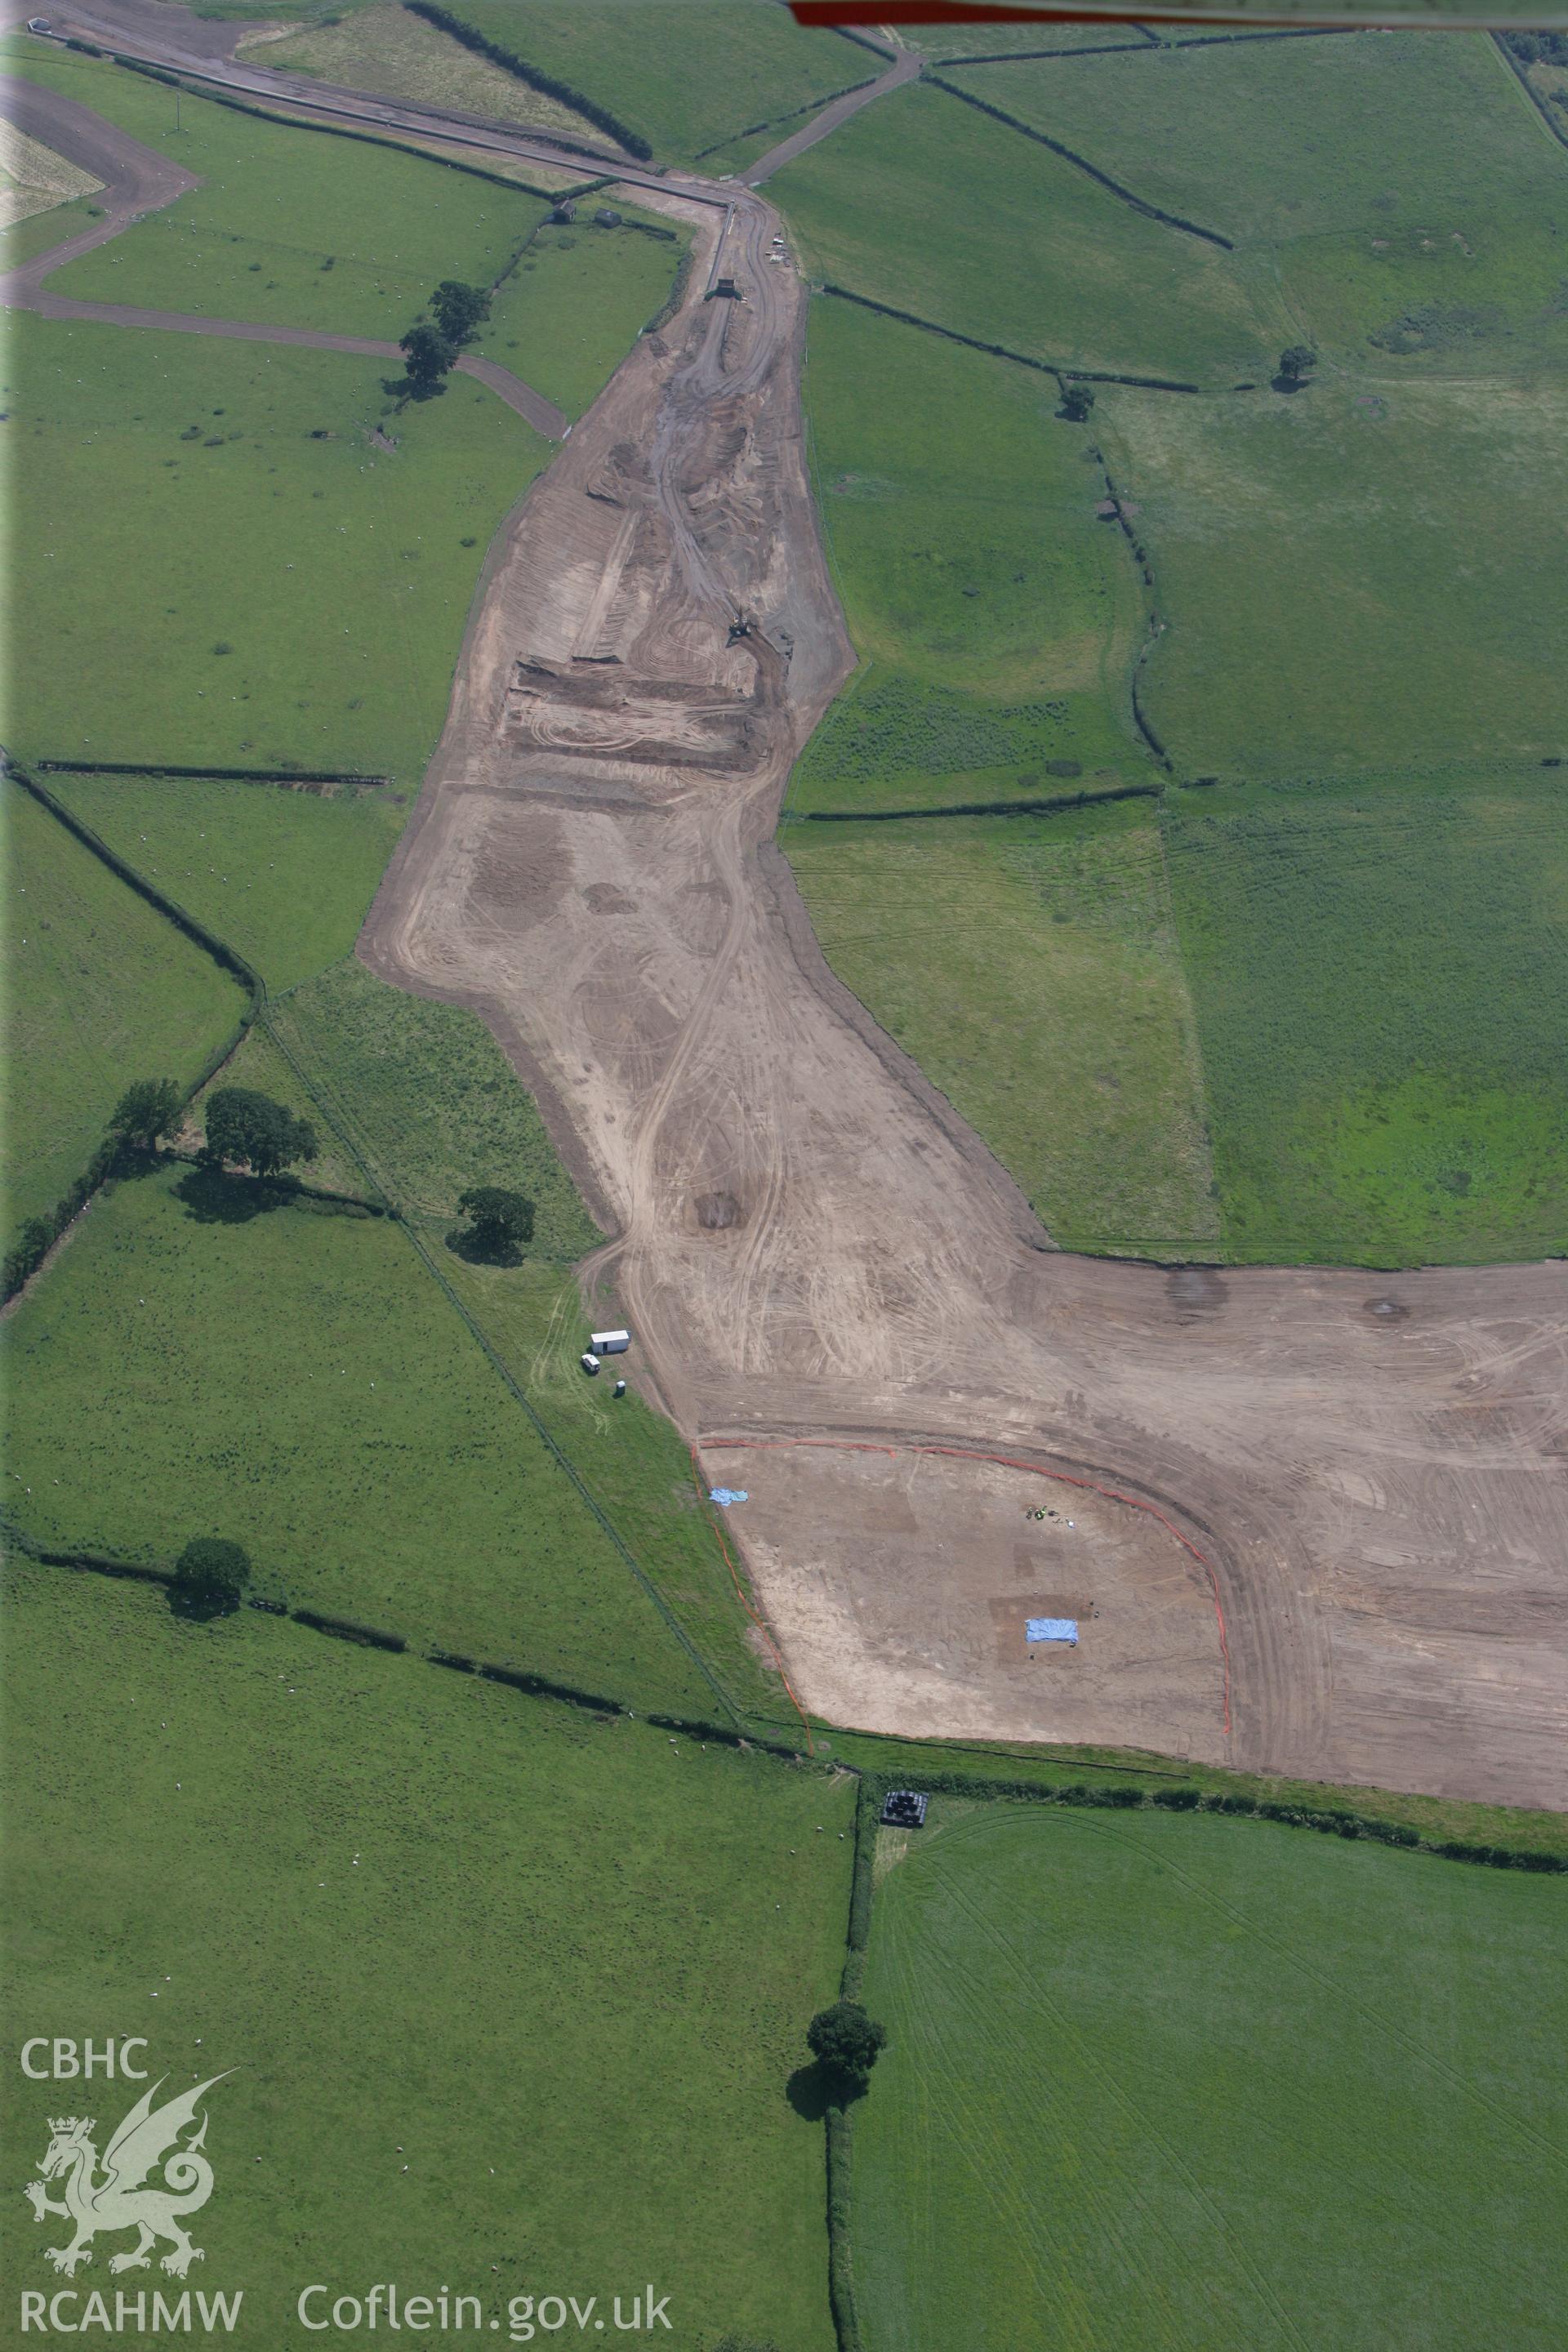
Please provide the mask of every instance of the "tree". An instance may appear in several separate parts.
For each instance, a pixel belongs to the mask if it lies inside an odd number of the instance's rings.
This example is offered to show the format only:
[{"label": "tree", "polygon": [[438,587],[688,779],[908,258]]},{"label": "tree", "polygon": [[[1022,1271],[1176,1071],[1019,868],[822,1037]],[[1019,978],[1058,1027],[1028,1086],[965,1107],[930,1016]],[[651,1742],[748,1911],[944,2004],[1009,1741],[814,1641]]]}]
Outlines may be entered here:
[{"label": "tree", "polygon": [[471,1220],[467,1240],[476,1252],[489,1257],[510,1258],[532,1239],[535,1204],[521,1193],[500,1187],[482,1186],[468,1189],[459,1197],[458,1211]]},{"label": "tree", "polygon": [[1079,423],[1086,421],[1094,404],[1095,394],[1091,387],[1080,382],[1063,383],[1061,404],[1057,413],[1058,419]]},{"label": "tree", "polygon": [[399,347],[405,355],[406,374],[411,384],[425,393],[432,392],[453,366],[458,355],[455,346],[433,326],[422,321],[410,328],[400,340]]},{"label": "tree", "polygon": [[827,2074],[857,2090],[864,2088],[879,2054],[888,2040],[886,2029],[856,2002],[842,2000],[813,2017],[805,2039],[814,2055]]},{"label": "tree", "polygon": [[274,1176],[298,1161],[314,1160],[319,1146],[314,1128],[264,1094],[247,1088],[229,1087],[217,1090],[209,1098],[206,1109],[204,1155],[211,1163],[245,1162],[258,1176]]},{"label": "tree", "polygon": [[443,280],[436,289],[430,303],[440,335],[455,348],[470,341],[479,325],[489,316],[489,297],[483,289],[461,281]]},{"label": "tree", "polygon": [[172,1078],[137,1080],[124,1092],[109,1120],[110,1137],[127,1149],[151,1150],[177,1125],[184,1106],[180,1088]]},{"label": "tree", "polygon": [[1310,347],[1300,344],[1286,348],[1280,355],[1279,378],[1292,387],[1301,384],[1317,364],[1317,352]]},{"label": "tree", "polygon": [[234,1613],[240,1606],[244,1589],[251,1573],[247,1555],[237,1544],[221,1538],[196,1538],[188,1542],[175,1565],[170,1602],[179,1613],[204,1620]]}]

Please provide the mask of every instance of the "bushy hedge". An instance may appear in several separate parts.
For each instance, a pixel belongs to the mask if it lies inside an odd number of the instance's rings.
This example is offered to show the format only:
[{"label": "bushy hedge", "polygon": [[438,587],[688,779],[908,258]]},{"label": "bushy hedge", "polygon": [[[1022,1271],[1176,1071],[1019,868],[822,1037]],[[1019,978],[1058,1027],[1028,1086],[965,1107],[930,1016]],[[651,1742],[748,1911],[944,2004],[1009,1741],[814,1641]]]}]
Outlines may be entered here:
[{"label": "bushy hedge", "polygon": [[0,1528],[6,1545],[22,1555],[39,1563],[167,1587],[172,1581],[172,1571],[94,1553],[41,1546],[6,1517],[0,1517]]},{"label": "bushy hedge", "polygon": [[[250,999],[244,1015],[224,1044],[211,1054],[184,1098],[188,1104],[231,1055],[256,1018],[265,999],[265,985],[254,967],[143,877],[23,768],[13,761],[5,769],[8,775],[121,880],[245,987]],[[7,1301],[31,1278],[55,1243],[112,1173],[121,1156],[119,1141],[107,1138],[52,1211],[26,1222],[0,1270],[0,1290]]]},{"label": "bushy hedge", "polygon": [[[487,182],[511,194],[519,193],[552,204],[553,195],[531,184],[450,155],[437,153],[429,148],[411,149],[405,138],[379,133],[353,117],[334,121],[280,115],[267,104],[248,102],[231,92],[205,83],[194,89],[177,77],[124,56],[113,55],[112,63],[181,89],[205,101],[274,125],[283,121],[295,128],[381,148],[405,156],[414,153],[441,168]],[[552,144],[592,152],[569,137],[552,133]]]},{"label": "bushy hedge", "polygon": [[397,1654],[405,1653],[408,1644],[402,1636],[350,1619],[342,1619],[305,1609],[295,1609],[290,1612],[295,1621],[313,1630],[363,1645]]},{"label": "bushy hedge", "polygon": [[862,1777],[857,1793],[854,1867],[847,1941],[851,1954],[864,1953],[868,1941],[872,1909],[874,1851],[878,1819],[885,1792],[881,1785]]},{"label": "bushy hedge", "polygon": [[689,246],[681,256],[673,277],[668,293],[660,308],[647,323],[643,331],[645,334],[656,334],[677,315],[684,299],[693,267],[693,251]]},{"label": "bushy hedge", "polygon": [[469,49],[539,92],[572,109],[611,138],[626,152],[646,162],[651,160],[652,150],[647,142],[607,110],[571,86],[531,65],[512,50],[496,43],[434,0],[404,0],[410,12],[446,33]]},{"label": "bushy hedge", "polygon": [[980,815],[1011,817],[1058,814],[1089,806],[1141,798],[1160,800],[1163,788],[1152,783],[1047,797],[891,809],[853,810],[812,810],[781,821],[797,823],[898,823]]},{"label": "bushy hedge", "polygon": [[228,781],[247,781],[286,785],[309,782],[385,785],[391,781],[386,775],[298,768],[271,768],[172,765],[168,763],[141,763],[40,760],[37,763],[39,773],[54,773]]},{"label": "bushy hedge", "polygon": [[808,1760],[798,1748],[783,1739],[769,1738],[738,1728],[736,1724],[723,1725],[709,1719],[685,1717],[661,1713],[650,1713],[642,1717],[647,1724],[687,1738],[767,1755],[797,1765]]},{"label": "bushy hedge", "polygon": [[261,977],[248,961],[151,882],[24,768],[12,761],[6,769],[7,775],[36,800],[85,847],[245,988],[252,1000],[245,1026],[258,1013],[266,992]]},{"label": "bushy hedge", "polygon": [[850,2165],[852,2143],[852,2117],[847,2112],[830,2106],[826,2114],[827,2217],[829,2239],[829,2297],[840,2352],[863,2352],[849,2249],[850,2218]]},{"label": "bushy hedge", "polygon": [[1530,1872],[1562,1873],[1568,1870],[1568,1858],[1525,1849],[1514,1849],[1456,1840],[1446,1840],[1428,1843],[1426,1849],[1446,1858],[1495,1867],[1517,1869]]},{"label": "bushy hedge", "polygon": [[551,1696],[595,1713],[620,1715],[626,1711],[617,1700],[558,1682],[550,1677],[521,1670],[480,1662],[475,1670],[483,1678],[521,1690],[531,1695]]},{"label": "bushy hedge", "polygon": [[805,115],[814,114],[842,98],[869,88],[879,77],[871,76],[814,98],[779,116],[772,117],[727,134],[724,138],[696,152],[692,161],[700,163],[733,146],[740,141],[756,136]]},{"label": "bushy hedge", "polygon": [[1084,157],[1028,123],[934,73],[928,78],[934,86],[1031,141],[1039,143],[1082,172],[1133,210],[1166,226],[1189,235],[1226,251],[1234,250],[1233,241],[1219,233],[1158,207],[1101,171]]},{"label": "bushy hedge", "polygon": [[1194,383],[1071,367],[1036,357],[967,334],[828,281],[820,288],[824,293],[986,353],[1057,378],[1059,385],[1065,377],[1086,383],[1109,383],[1189,394],[1201,394],[1202,387]]},{"label": "bushy hedge", "polygon": [[5,1301],[13,1297],[38,1269],[52,1246],[106,1181],[117,1161],[118,1149],[112,1141],[100,1143],[85,1168],[49,1212],[27,1220],[4,1260],[0,1286]]},{"label": "bushy hedge", "polygon": [[[1486,1866],[1555,1874],[1568,1873],[1568,1855],[1451,1839],[1427,1840],[1410,1825],[1339,1807],[1316,1807],[1237,1792],[1207,1790],[1180,1783],[1150,1790],[1136,1781],[1047,1786],[1028,1781],[969,1776],[956,1771],[921,1772],[917,1783],[924,1792],[1121,1811],[1154,1809],[1256,1818],[1351,1839],[1363,1839]],[[869,1790],[879,1810],[884,1783],[862,1781],[862,1801]]]},{"label": "bushy hedge", "polygon": [[1503,45],[1526,66],[1538,61],[1562,67],[1568,67],[1568,32],[1552,30],[1506,33],[1501,36]]}]

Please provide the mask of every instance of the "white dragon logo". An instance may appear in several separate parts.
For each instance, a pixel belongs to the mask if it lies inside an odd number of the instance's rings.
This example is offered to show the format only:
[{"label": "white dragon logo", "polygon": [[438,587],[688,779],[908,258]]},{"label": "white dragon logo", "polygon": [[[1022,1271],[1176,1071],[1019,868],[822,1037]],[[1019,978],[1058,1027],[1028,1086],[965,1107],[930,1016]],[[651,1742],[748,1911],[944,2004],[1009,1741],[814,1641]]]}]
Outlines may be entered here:
[{"label": "white dragon logo", "polygon": [[[103,2155],[103,2178],[98,2179],[99,2153],[90,2137],[96,2127],[93,2117],[50,2118],[51,2140],[38,2166],[40,2178],[24,2186],[37,2221],[57,2214],[75,2222],[75,2236],[68,2245],[45,2249],[46,2259],[67,2276],[92,2260],[90,2242],[98,2232],[137,2229],[137,2246],[110,2258],[111,2273],[147,2267],[154,2242],[166,2238],[173,2248],[161,2263],[163,2271],[183,2278],[193,2261],[204,2259],[203,2250],[193,2245],[181,2220],[205,2205],[214,2184],[212,2167],[203,2153],[206,2118],[186,2146],[177,2146],[178,2136],[194,2119],[199,2103],[221,2074],[153,2109],[153,2101],[165,2076],[146,2091],[119,2124]],[[44,2184],[64,2174],[64,2202],[49,2200]],[[147,2175],[162,2163],[163,2188],[144,2188]]]}]

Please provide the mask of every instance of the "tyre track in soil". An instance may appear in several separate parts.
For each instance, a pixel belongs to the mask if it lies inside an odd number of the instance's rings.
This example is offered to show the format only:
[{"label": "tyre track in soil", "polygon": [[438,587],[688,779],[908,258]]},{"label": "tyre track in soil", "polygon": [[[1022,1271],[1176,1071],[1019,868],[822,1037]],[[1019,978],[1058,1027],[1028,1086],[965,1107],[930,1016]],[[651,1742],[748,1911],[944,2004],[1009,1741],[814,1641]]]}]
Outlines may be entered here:
[{"label": "tyre track in soil", "polygon": [[[374,969],[510,1016],[516,1060],[618,1232],[591,1270],[614,1280],[665,1402],[689,1437],[853,1433],[1016,1453],[1143,1495],[1198,1536],[1220,1582],[1234,1664],[1234,1736],[1210,1751],[1260,1768],[1541,1801],[1562,1798],[1568,1652],[1559,1549],[1565,1522],[1561,1396],[1568,1321],[1563,1267],[1445,1270],[1398,1276],[1314,1270],[1176,1274],[1054,1255],[1008,1178],[827,971],[771,833],[788,764],[852,659],[822,563],[801,461],[796,375],[804,303],[795,280],[765,258],[774,216],[739,199],[725,260],[749,299],[717,328],[700,297],[623,369],[531,496],[476,617],[444,746],[361,946]],[[583,663],[563,622],[598,594],[610,533],[593,520],[618,448],[655,454],[646,486],[617,473],[613,494],[639,510],[649,561],[628,591],[616,655],[625,711],[651,679],[720,688],[733,613],[752,611],[791,664],[775,735],[752,762],[705,773],[650,729],[643,761],[539,741],[510,697],[518,662],[546,655],[552,710],[571,710]],[[911,1732],[951,1727],[886,1712],[887,1659],[854,1657],[855,1719]],[[767,1554],[791,1542],[756,1494],[736,1534],[768,1605]],[[1445,1618],[1458,1589],[1488,1594],[1488,1630],[1449,1634]],[[999,1688],[994,1732],[1038,1737],[1050,1727]],[[708,938],[689,932],[691,889],[717,892],[722,918]],[[728,1227],[704,1229],[695,1203],[722,1196],[736,1205]]]},{"label": "tyre track in soil", "polygon": [[[495,539],[468,624],[444,737],[359,944],[369,966],[407,988],[479,1009],[540,1101],[552,1137],[614,1239],[584,1269],[616,1284],[654,1389],[686,1434],[865,1436],[1020,1455],[1145,1496],[1196,1537],[1216,1572],[1230,1634],[1235,1729],[1204,1751],[1247,1768],[1522,1803],[1568,1804],[1568,1265],[1381,1274],[1331,1269],[1168,1270],[1057,1253],[991,1154],[827,971],[772,831],[792,761],[855,661],[824,563],[804,460],[799,392],[805,295],[794,271],[767,257],[779,218],[743,186],[626,173],[641,200],[693,226],[699,258],[680,312],[636,348]],[[842,1613],[852,1720],[917,1734],[949,1730],[940,1704],[900,1718],[890,1662]],[[940,1671],[952,1626],[977,1609],[956,1547],[946,1621],[910,1629]],[[991,1734],[1048,1738],[1049,1714],[997,1678]],[[748,1507],[751,1570],[764,1608],[775,1599],[758,1562],[791,1540],[760,1493]],[[850,1589],[859,1547],[853,1528],[823,1567],[826,1590]],[[717,274],[734,278],[741,300],[703,300]],[[1114,1699],[1094,1738],[1120,1742]]]}]

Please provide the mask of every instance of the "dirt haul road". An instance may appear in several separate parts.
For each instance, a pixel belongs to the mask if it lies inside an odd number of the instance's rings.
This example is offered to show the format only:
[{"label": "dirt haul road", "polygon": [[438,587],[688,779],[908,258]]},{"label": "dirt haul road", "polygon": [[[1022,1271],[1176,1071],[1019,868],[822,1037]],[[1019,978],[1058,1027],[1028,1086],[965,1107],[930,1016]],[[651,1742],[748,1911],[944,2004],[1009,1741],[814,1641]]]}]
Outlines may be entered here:
[{"label": "dirt haul road", "polygon": [[[101,245],[146,215],[203,184],[77,101],[18,78],[0,79],[0,115],[100,180],[104,218],[0,278],[0,308],[31,310],[47,318],[296,346],[384,359],[401,368],[404,357],[397,342],[260,322],[239,321],[69,298],[44,290],[44,281],[77,257]],[[565,413],[498,363],[469,353],[457,359],[457,370],[485,383],[545,437],[560,440],[568,428]]]},{"label": "dirt haul road", "polygon": [[[1568,1803],[1568,1265],[1417,1273],[1161,1271],[1056,1254],[1005,1171],[825,967],[772,832],[790,763],[854,659],[823,562],[803,459],[798,378],[805,297],[793,269],[768,257],[777,222],[760,197],[709,184],[690,209],[700,257],[679,317],[636,350],[491,548],[437,757],[361,941],[365,961],[400,984],[478,1007],[510,1051],[614,1241],[590,1271],[636,1328],[640,1358],[714,1478],[748,1492],[731,1517],[805,1702],[837,1721],[906,1731],[1127,1742],[1258,1768],[1528,1803]],[[1031,1618],[1074,1617],[1077,1648],[1029,1643]],[[683,207],[639,174],[638,201]],[[744,299],[702,299],[727,274]]]},{"label": "dirt haul road", "polygon": [[[1241,1765],[1540,1804],[1568,1801],[1568,1269],[1560,1265],[1383,1276],[1331,1272],[1171,1273],[1057,1255],[997,1163],[826,970],[772,835],[788,766],[853,660],[823,562],[803,461],[798,383],[804,297],[794,271],[767,258],[775,217],[742,194],[716,271],[707,248],[681,317],[629,359],[493,551],[439,754],[361,946],[387,978],[479,1008],[547,1106],[556,1138],[618,1239],[599,1257],[677,1421],[706,1443],[709,1473],[748,1492],[731,1517],[805,1701],[836,1720],[904,1731],[1127,1740]],[[1071,1600],[1081,1622],[1077,1650],[1029,1649],[1024,1625],[1050,1599]],[[710,1444],[743,1435],[875,1438],[886,1452]],[[1039,1467],[1087,1475],[1120,1496],[1083,1511]],[[733,276],[744,301],[700,299],[713,274]],[[931,1441],[1024,1467],[916,1451]]]}]

